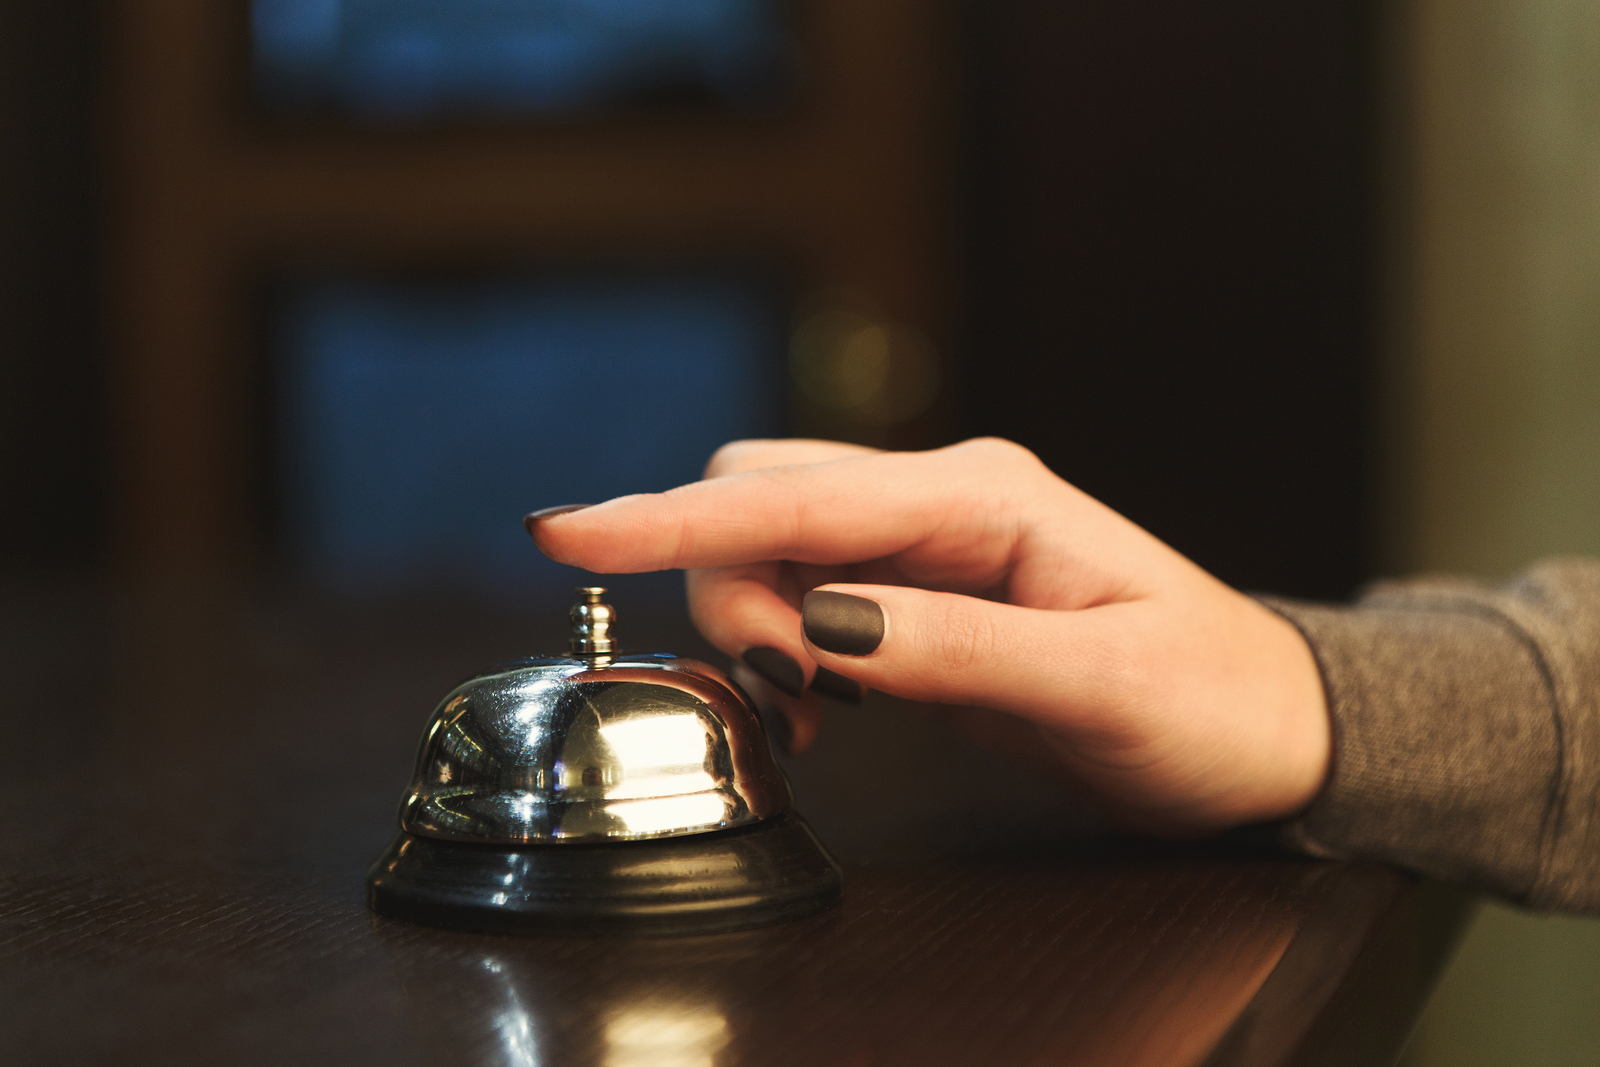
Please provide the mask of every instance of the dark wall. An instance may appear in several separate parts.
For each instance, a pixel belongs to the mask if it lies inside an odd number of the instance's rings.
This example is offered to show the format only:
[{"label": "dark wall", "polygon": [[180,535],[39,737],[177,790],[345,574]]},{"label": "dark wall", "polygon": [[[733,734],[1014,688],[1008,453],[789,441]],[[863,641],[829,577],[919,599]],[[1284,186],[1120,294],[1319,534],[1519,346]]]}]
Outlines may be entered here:
[{"label": "dark wall", "polygon": [[90,0],[0,0],[0,568],[77,567],[93,562],[110,517],[104,514],[104,418],[96,320],[99,301],[98,233],[94,120],[98,5]]},{"label": "dark wall", "polygon": [[1227,580],[1244,587],[1326,597],[1344,596],[1366,575],[1368,369],[1373,261],[1369,10],[1361,0],[1221,0],[1183,4],[1145,0],[997,0],[973,7],[970,35],[975,86],[971,152],[971,432],[1009,436],[1031,446],[1055,471],[1133,518]]},{"label": "dark wall", "polygon": [[[1131,0],[994,0],[968,5],[970,308],[968,433],[997,433],[1026,442],[1057,470],[1236,584],[1308,595],[1342,596],[1365,574],[1367,369],[1371,280],[1369,11],[1364,0],[1237,0],[1184,4]],[[115,521],[105,506],[106,435],[97,318],[100,279],[95,117],[99,6],[91,0],[0,0],[0,567],[93,563]]]}]

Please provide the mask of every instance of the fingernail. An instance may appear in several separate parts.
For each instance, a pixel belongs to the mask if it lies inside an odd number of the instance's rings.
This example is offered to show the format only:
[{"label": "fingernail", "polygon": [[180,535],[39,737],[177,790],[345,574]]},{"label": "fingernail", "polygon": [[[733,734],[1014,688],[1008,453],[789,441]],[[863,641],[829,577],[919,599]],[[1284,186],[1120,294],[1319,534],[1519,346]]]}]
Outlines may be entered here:
[{"label": "fingernail", "polygon": [[797,662],[776,648],[760,646],[745,650],[742,660],[764,679],[789,696],[796,697],[801,695],[804,683],[803,671]]},{"label": "fingernail", "polygon": [[802,622],[805,635],[817,647],[829,652],[857,656],[869,654],[879,646],[884,634],[884,617],[881,607],[872,600],[854,595],[830,591],[814,590],[806,594],[802,607]]},{"label": "fingernail", "polygon": [[819,666],[814,676],[810,687],[815,691],[836,700],[852,704],[859,704],[863,701],[864,688],[860,683]]},{"label": "fingernail", "polygon": [[523,522],[526,530],[532,535],[535,524],[538,520],[581,510],[594,505],[588,504],[568,504],[540,509],[525,516]]},{"label": "fingernail", "polygon": [[778,709],[771,707],[763,707],[761,711],[762,720],[769,735],[784,755],[793,755],[793,732],[787,717]]}]

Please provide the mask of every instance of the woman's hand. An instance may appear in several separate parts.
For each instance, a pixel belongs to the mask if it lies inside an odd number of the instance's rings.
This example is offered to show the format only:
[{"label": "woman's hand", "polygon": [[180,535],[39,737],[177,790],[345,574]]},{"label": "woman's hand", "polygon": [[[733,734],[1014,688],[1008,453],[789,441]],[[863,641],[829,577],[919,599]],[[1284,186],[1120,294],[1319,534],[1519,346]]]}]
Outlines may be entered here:
[{"label": "woman's hand", "polygon": [[[1293,815],[1312,801],[1327,772],[1330,727],[1319,675],[1307,645],[1287,621],[1215,579],[1133,524],[1055,476],[1023,447],[984,438],[925,453],[886,453],[820,441],[742,441],[725,446],[712,458],[703,481],[662,493],[624,497],[587,508],[536,514],[528,522],[539,548],[555,560],[608,574],[686,568],[692,617],[707,639],[797,698],[810,686],[848,693],[852,682],[907,699],[949,705],[958,724],[1007,754],[1092,792],[1131,826],[1186,835]],[[814,698],[787,701],[797,751],[809,743],[818,725]]]}]

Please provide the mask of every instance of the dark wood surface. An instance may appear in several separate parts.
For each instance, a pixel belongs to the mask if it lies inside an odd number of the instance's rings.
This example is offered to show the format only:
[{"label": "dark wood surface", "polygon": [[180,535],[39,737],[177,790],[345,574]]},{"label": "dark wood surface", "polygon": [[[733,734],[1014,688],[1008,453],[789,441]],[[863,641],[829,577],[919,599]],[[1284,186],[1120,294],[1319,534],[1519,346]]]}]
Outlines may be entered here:
[{"label": "dark wood surface", "polygon": [[[453,933],[377,918],[363,908],[363,872],[390,835],[422,719],[451,682],[490,661],[553,644],[560,631],[522,633],[519,619],[435,603],[367,610],[178,593],[136,600],[50,590],[5,597],[0,666],[7,695],[7,768],[0,791],[0,1057],[12,1063],[662,1064],[1247,1064],[1378,1062],[1394,1055],[1469,903],[1463,895],[1376,866],[1305,861],[1236,845],[1179,846],[1108,838],[1087,818],[928,727],[915,712],[884,706],[832,713],[818,751],[790,763],[801,808],[847,862],[845,904],[818,918],[736,934],[661,940],[527,939]],[[692,642],[670,617],[635,626],[642,640]]]}]

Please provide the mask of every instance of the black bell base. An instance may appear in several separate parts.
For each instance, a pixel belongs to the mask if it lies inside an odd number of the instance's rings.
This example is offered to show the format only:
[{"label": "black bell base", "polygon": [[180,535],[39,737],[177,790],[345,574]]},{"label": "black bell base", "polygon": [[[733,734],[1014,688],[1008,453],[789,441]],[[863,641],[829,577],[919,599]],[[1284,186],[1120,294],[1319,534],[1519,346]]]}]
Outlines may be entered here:
[{"label": "black bell base", "polygon": [[842,897],[842,870],[798,815],[789,812],[749,827],[633,842],[512,847],[444,841],[401,832],[368,871],[368,905],[380,915],[443,928],[507,934],[586,936],[683,936],[746,929],[805,917],[833,907]]}]

